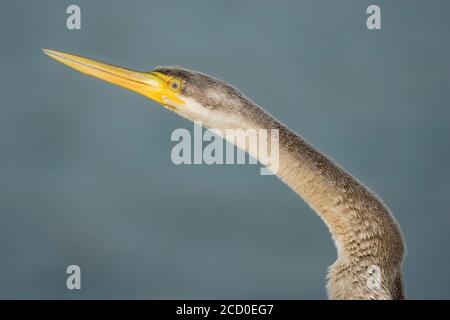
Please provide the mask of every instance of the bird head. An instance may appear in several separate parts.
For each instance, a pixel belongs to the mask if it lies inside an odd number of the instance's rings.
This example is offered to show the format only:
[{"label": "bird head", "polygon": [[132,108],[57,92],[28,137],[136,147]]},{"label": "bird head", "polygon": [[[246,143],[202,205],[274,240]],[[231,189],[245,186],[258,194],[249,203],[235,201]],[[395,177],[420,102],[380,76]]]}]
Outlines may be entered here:
[{"label": "bird head", "polygon": [[139,93],[161,104],[170,110],[192,121],[202,122],[204,126],[211,128],[240,128],[247,127],[245,119],[246,115],[255,113],[255,106],[234,87],[222,81],[198,72],[179,67],[158,67],[148,72],[140,72],[71,54],[53,50],[43,49],[44,53],[58,61],[88,75],[98,78]]}]

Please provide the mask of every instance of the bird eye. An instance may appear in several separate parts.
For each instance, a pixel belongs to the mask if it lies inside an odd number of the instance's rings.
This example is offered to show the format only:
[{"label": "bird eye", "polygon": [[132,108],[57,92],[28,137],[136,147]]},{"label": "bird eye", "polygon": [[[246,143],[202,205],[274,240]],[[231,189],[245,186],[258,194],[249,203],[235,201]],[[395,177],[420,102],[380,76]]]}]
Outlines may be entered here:
[{"label": "bird eye", "polygon": [[181,81],[177,79],[170,79],[169,82],[169,88],[174,91],[179,91],[181,88]]}]

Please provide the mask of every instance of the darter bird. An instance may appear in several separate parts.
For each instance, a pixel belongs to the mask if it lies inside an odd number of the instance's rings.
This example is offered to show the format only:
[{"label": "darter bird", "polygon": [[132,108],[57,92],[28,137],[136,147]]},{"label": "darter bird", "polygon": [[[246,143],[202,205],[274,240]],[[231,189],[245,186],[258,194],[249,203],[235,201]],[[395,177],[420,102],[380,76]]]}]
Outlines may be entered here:
[{"label": "darter bird", "polygon": [[[192,121],[201,122],[204,127],[213,128],[219,135],[228,129],[256,129],[279,130],[279,160],[277,176],[302,198],[322,219],[329,229],[337,249],[337,259],[329,268],[327,279],[327,291],[330,299],[404,299],[404,293],[402,275],[402,264],[405,248],[403,237],[399,226],[386,205],[375,194],[337,164],[244,95],[234,87],[222,81],[202,73],[179,67],[159,67],[149,72],[139,72],[70,54],[52,50],[44,49],[44,53],[60,62],[88,75],[96,77],[139,93],[161,104],[170,110]],[[251,148],[247,145],[240,145],[248,152]]]}]

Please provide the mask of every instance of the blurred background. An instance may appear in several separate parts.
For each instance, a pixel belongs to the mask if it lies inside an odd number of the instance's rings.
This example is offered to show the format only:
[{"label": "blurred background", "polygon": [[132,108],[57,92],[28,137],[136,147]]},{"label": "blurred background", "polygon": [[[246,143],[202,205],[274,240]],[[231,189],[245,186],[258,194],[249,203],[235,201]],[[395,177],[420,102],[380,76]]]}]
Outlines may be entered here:
[{"label": "blurred background", "polygon": [[[40,48],[49,48],[78,54],[135,69],[149,70],[158,65],[179,65],[205,72],[231,83],[331,157],[383,197],[402,227],[409,251],[403,267],[408,298],[450,298],[450,232],[450,122],[449,1],[354,1],[205,1],[30,1],[4,0],[0,2],[0,298],[62,298],[213,299],[217,298],[326,299],[325,273],[337,256],[327,229],[318,216],[286,186],[273,176],[260,176],[258,166],[174,165],[170,159],[172,130],[179,128],[193,129],[192,124],[141,96],[71,70],[42,54]],[[369,31],[366,27],[366,7],[375,3],[381,7],[382,31]],[[81,267],[83,289],[70,291],[66,288],[66,268],[73,263]],[[73,3],[81,7],[81,30],[66,29],[66,8]]]}]

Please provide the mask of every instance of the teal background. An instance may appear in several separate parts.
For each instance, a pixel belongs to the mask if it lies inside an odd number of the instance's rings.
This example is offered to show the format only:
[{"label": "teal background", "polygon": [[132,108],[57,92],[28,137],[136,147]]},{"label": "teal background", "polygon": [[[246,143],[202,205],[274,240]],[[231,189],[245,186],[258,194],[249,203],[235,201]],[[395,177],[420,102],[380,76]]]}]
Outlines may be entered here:
[{"label": "teal background", "polygon": [[[139,95],[75,72],[42,54],[40,48],[57,49],[137,69],[149,70],[158,65],[182,65],[229,81],[376,191],[392,209],[404,232],[409,251],[404,266],[405,284],[409,298],[450,298],[449,249],[450,198],[450,88],[449,1],[366,1],[362,0],[328,1],[22,1],[2,0],[0,10],[0,298],[127,298],[227,298],[325,299],[325,272],[337,256],[327,228],[308,206],[275,177],[260,176],[258,166],[176,166],[170,161],[171,133],[175,128],[192,128],[192,124]],[[382,31],[368,31],[365,24],[367,5],[375,3],[382,7]],[[67,291],[65,270],[72,263],[82,267],[82,291]],[[77,3],[82,9],[82,30],[66,30],[66,7]]]}]

